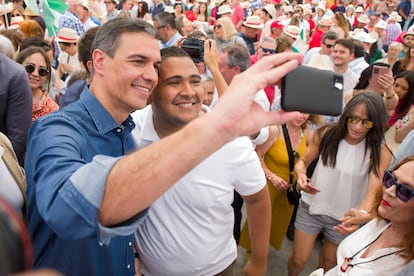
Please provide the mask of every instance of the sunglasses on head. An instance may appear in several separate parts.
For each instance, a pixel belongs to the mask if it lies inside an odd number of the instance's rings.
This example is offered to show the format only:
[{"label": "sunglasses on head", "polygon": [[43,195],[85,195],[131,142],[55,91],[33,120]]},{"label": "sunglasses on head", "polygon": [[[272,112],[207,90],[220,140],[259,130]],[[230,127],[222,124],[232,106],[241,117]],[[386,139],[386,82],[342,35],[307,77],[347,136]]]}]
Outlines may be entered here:
[{"label": "sunglasses on head", "polygon": [[367,119],[362,119],[358,116],[349,116],[347,119],[348,122],[355,125],[359,123],[361,121],[363,126],[367,129],[369,129],[373,128],[374,124],[373,122]]},{"label": "sunglasses on head", "polygon": [[262,51],[265,53],[273,54],[276,53],[276,50],[272,49],[268,49],[268,48],[261,47]]},{"label": "sunglasses on head", "polygon": [[414,198],[414,192],[408,185],[400,183],[397,182],[392,173],[392,172],[388,170],[384,172],[383,181],[383,186],[388,189],[394,185],[396,186],[396,194],[397,198],[404,202],[408,202],[413,196]]},{"label": "sunglasses on head", "polygon": [[[42,77],[46,76],[49,72],[46,67],[40,66],[38,68],[38,72],[39,76],[43,76]],[[27,73],[33,73],[35,71],[36,67],[34,64],[26,64],[24,67]]]}]

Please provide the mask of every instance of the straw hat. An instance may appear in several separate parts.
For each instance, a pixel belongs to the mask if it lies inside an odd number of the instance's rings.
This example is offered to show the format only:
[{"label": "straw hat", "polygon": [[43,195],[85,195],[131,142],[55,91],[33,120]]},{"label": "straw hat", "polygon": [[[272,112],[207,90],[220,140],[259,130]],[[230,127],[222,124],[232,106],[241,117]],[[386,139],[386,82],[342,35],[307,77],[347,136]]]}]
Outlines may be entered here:
[{"label": "straw hat", "polygon": [[284,12],[287,13],[289,12],[293,13],[294,12],[293,7],[289,5],[290,6],[285,6],[283,9]]},{"label": "straw hat", "polygon": [[9,26],[9,29],[18,29],[20,25],[20,23],[24,21],[24,18],[21,16],[14,16],[16,17],[12,17],[11,22]]},{"label": "straw hat", "polygon": [[359,23],[369,24],[367,23],[369,23],[369,19],[367,15],[365,14],[361,14],[363,15],[360,15],[357,19]]},{"label": "straw hat", "polygon": [[310,61],[305,65],[309,66],[324,70],[332,70],[332,69],[330,65],[330,59],[328,55],[322,55],[318,53],[317,53],[313,55]]},{"label": "straw hat", "polygon": [[364,11],[362,7],[360,6],[358,6],[355,10],[356,13],[360,12],[358,13],[363,13]]},{"label": "straw hat", "polygon": [[387,22],[390,21],[400,22],[402,21],[402,17],[395,11],[393,11],[390,15],[388,19],[387,18]]},{"label": "straw hat", "polygon": [[380,20],[379,22],[375,24],[375,27],[381,29],[385,29],[387,28],[387,24],[384,20]]},{"label": "straw hat", "polygon": [[326,9],[325,5],[323,5],[319,4],[317,7],[317,9],[320,9],[325,12],[326,10]]},{"label": "straw hat", "polygon": [[33,10],[28,7],[27,6],[23,12],[24,15],[29,16],[39,16],[41,15],[37,12],[34,12]]},{"label": "straw hat", "polygon": [[347,6],[346,9],[346,10],[351,9],[354,11],[355,11],[354,6],[351,4]]},{"label": "straw hat", "polygon": [[402,35],[403,40],[406,36],[410,35],[413,36],[414,36],[414,31],[412,30],[410,30],[408,31]]},{"label": "straw hat", "polygon": [[167,6],[164,8],[164,12],[171,13],[169,14],[175,13],[175,11],[173,7],[171,6]]},{"label": "straw hat", "polygon": [[357,33],[351,38],[358,41],[372,44],[372,43],[376,42],[377,39],[373,38],[374,37],[370,35],[363,31]]},{"label": "straw hat", "polygon": [[270,14],[273,19],[276,17],[276,10],[273,4],[267,4],[263,7],[263,11],[264,10],[268,13]]},{"label": "straw hat", "polygon": [[62,28],[59,32],[56,38],[58,42],[71,43],[75,43],[78,41],[79,37],[76,32],[75,30],[68,28]]},{"label": "straw hat", "polygon": [[301,29],[297,26],[293,25],[288,25],[283,31],[285,34],[293,38],[298,39],[300,37],[300,33]]},{"label": "straw hat", "polygon": [[256,29],[260,29],[263,28],[264,25],[261,22],[261,21],[260,17],[256,16],[248,16],[244,22],[242,24],[247,27]]},{"label": "straw hat", "polygon": [[318,25],[323,26],[331,26],[333,23],[332,17],[330,16],[326,16],[326,15],[324,16],[319,20]]},{"label": "straw hat", "polygon": [[230,6],[228,5],[224,5],[220,6],[217,12],[218,15],[222,15],[225,14],[230,13],[232,12]]}]

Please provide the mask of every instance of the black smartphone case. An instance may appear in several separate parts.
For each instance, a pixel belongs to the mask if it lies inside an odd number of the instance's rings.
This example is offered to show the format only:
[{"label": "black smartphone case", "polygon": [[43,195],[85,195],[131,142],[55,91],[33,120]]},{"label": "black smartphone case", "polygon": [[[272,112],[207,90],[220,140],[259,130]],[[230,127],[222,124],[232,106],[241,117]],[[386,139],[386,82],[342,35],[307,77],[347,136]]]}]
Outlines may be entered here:
[{"label": "black smartphone case", "polygon": [[343,106],[343,77],[328,70],[321,70],[313,67],[301,65],[287,75],[282,79],[281,100],[282,109],[286,111],[299,111],[303,113],[327,115],[336,116],[341,114]]}]

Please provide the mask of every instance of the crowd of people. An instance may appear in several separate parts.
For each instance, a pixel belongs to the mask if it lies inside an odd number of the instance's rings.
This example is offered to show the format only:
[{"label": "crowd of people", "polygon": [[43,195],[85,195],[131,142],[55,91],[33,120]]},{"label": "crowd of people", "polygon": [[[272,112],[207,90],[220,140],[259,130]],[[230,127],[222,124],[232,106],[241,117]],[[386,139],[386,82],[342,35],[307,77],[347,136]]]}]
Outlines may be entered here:
[{"label": "crowd of people", "polygon": [[[23,272],[37,275],[235,275],[238,247],[245,248],[247,259],[242,275],[266,275],[269,246],[279,251],[286,238],[293,241],[293,248],[286,266],[289,276],[299,275],[309,261],[316,239],[323,239],[318,265],[312,275],[412,275],[414,268],[414,6],[410,0],[248,0],[189,0],[185,1],[143,0],[66,0],[55,6],[64,8],[53,23],[47,16],[55,5],[48,1],[0,0],[0,212],[0,227],[7,237],[0,237],[0,275]],[[310,66],[343,76],[343,107],[340,116],[282,111],[282,77],[299,66]],[[303,90],[311,90],[303,83]]]}]

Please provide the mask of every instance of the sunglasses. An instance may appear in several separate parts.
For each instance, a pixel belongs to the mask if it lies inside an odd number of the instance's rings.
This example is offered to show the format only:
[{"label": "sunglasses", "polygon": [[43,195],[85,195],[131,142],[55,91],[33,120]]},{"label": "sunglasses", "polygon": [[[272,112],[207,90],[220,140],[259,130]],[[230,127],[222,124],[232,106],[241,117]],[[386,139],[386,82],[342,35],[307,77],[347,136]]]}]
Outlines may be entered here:
[{"label": "sunglasses", "polygon": [[362,119],[358,116],[349,116],[347,119],[348,122],[355,125],[359,123],[361,121],[363,126],[367,129],[369,129],[373,128],[374,124],[373,122],[367,119]]},{"label": "sunglasses", "polygon": [[[40,66],[38,68],[38,72],[39,76],[43,76],[42,77],[46,76],[49,72],[46,67]],[[26,64],[24,67],[27,73],[33,73],[35,71],[36,67],[34,64]]]},{"label": "sunglasses", "polygon": [[261,47],[262,51],[265,53],[273,54],[276,53],[276,50],[272,49],[268,49],[268,48]]},{"label": "sunglasses", "polygon": [[214,28],[215,29],[221,29],[222,27],[222,25],[218,24],[219,25],[215,25]]},{"label": "sunglasses", "polygon": [[398,183],[395,179],[391,172],[392,171],[386,171],[384,172],[383,181],[383,186],[388,189],[394,185],[396,186],[396,194],[397,198],[404,202],[408,202],[413,196],[414,198],[414,191],[409,187],[405,184]]},{"label": "sunglasses", "polygon": [[329,49],[334,47],[334,44],[330,44],[322,43]]}]

